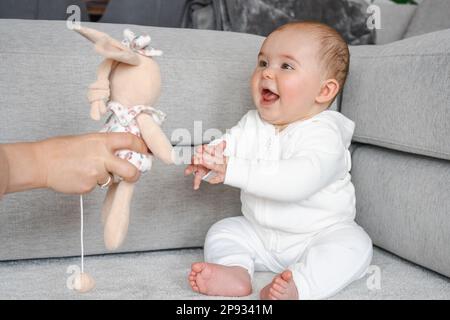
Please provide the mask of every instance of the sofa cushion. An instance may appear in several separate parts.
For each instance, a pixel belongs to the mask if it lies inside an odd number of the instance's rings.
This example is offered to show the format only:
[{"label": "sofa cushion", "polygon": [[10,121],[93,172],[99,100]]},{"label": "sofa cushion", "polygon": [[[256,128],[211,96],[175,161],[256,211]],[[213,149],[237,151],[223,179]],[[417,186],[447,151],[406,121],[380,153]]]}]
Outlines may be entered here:
[{"label": "sofa cushion", "polygon": [[363,145],[356,148],[352,155],[352,179],[356,192],[356,201],[357,221],[369,234],[374,244],[409,260],[450,277],[450,251],[448,247],[450,240],[450,184],[450,162],[443,160],[407,154],[376,147]]},{"label": "sofa cushion", "polygon": [[372,3],[380,7],[381,19],[381,28],[376,30],[376,44],[384,44],[396,41],[402,39],[405,33],[413,15],[417,7],[416,5],[401,4],[397,4],[389,0],[376,0]]},{"label": "sofa cushion", "polygon": [[394,149],[446,159],[450,159],[450,145],[448,141],[450,134],[450,33],[450,29],[423,35],[380,46],[355,46],[350,48],[351,56],[350,68],[341,103],[341,112],[356,123],[354,141],[372,144]]},{"label": "sofa cushion", "polygon": [[446,0],[423,0],[419,5],[410,23],[406,32],[405,37],[406,38],[431,32],[439,30],[446,29],[450,28],[450,1]]}]

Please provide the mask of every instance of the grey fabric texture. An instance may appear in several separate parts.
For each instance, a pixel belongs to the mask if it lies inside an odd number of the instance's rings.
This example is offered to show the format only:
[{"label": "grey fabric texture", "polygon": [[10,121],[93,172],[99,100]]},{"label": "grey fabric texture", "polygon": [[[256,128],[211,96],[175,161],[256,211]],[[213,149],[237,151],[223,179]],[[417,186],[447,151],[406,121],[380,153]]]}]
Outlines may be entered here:
[{"label": "grey fabric texture", "polygon": [[450,162],[443,160],[411,155],[396,151],[392,151],[372,146],[359,146],[353,151],[352,158],[353,165],[351,173],[356,192],[356,199],[357,221],[371,237],[373,243],[411,261],[418,263],[442,274],[450,276],[450,252],[449,248],[450,238]]},{"label": "grey fabric texture", "polygon": [[393,2],[388,2],[385,0],[377,0],[372,3],[380,7],[381,21],[381,29],[376,29],[376,44],[384,44],[403,39],[409,25],[416,9],[418,5],[401,4],[397,4]]},{"label": "grey fabric texture", "polygon": [[[0,262],[0,299],[111,299],[156,299],[160,300],[173,299],[197,300],[202,299],[224,299],[224,297],[205,296],[194,292],[190,289],[187,279],[191,263],[203,259],[203,251],[199,249],[121,254],[85,257],[85,271],[91,274],[96,280],[96,288],[87,294],[78,294],[68,289],[66,283],[71,273],[65,273],[70,265],[79,265],[79,258],[75,258],[5,262]],[[356,299],[371,300],[394,299],[450,299],[450,279],[444,277],[401,259],[375,247],[372,261],[373,269],[361,279],[354,282],[329,299]],[[252,294],[241,299],[258,299],[259,292],[275,275],[269,272],[257,272],[254,277]],[[375,287],[373,279],[376,275],[380,276],[379,288]]]},{"label": "grey fabric texture", "polygon": [[[75,32],[67,29],[64,21],[37,21],[1,20],[0,25],[0,57],[3,65],[0,71],[0,104],[4,113],[0,120],[0,142],[42,139],[51,136],[96,131],[100,130],[102,123],[89,119],[89,105],[87,99],[87,88],[95,79],[97,66],[102,60],[94,51],[92,44]],[[152,46],[164,51],[164,55],[157,58],[162,74],[162,94],[156,106],[169,116],[163,125],[163,129],[174,144],[192,145],[207,142],[202,136],[209,129],[216,129],[222,132],[231,127],[253,106],[250,90],[250,78],[257,60],[257,56],[263,37],[238,33],[200,30],[149,27],[124,25],[83,23],[83,25],[107,32],[117,39],[122,39],[122,31],[128,27],[137,33],[148,33],[152,38]],[[180,139],[180,135],[188,134],[191,139]],[[20,127],[16,124],[20,118]]]},{"label": "grey fabric texture", "polygon": [[450,134],[450,89],[450,30],[444,30],[379,46],[354,46],[350,48],[351,57],[350,70],[343,92],[340,111],[356,123],[353,141],[382,146],[393,149],[446,159],[450,159],[450,145],[448,141]]},{"label": "grey fabric texture", "polygon": [[450,1],[446,0],[423,0],[419,5],[410,23],[406,32],[405,37],[406,38],[444,29],[450,29]]}]

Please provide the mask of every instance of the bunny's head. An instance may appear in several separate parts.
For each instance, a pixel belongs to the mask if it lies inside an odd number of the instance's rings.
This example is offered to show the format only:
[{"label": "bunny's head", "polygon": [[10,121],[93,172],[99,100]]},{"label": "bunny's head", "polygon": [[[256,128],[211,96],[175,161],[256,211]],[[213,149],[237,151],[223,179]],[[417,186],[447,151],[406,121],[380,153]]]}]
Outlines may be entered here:
[{"label": "bunny's head", "polygon": [[97,81],[89,86],[88,98],[91,105],[91,117],[96,120],[99,120],[101,115],[106,112],[106,103],[110,100],[116,101],[122,105],[129,107],[137,105],[144,105],[153,106],[160,96],[161,86],[161,77],[159,67],[152,57],[161,55],[163,52],[148,47],[150,40],[149,35],[136,37],[128,28],[124,32],[124,41],[120,42],[112,38],[108,35],[102,32],[92,29],[84,27],[74,28],[79,33],[89,40],[94,43],[96,52],[105,58],[101,64],[97,72]]}]

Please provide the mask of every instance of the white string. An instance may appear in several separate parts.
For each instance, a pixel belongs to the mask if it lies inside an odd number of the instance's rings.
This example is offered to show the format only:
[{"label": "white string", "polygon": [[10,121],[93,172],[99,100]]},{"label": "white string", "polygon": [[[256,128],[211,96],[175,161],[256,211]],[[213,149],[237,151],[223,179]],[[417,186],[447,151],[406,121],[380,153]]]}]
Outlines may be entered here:
[{"label": "white string", "polygon": [[81,242],[81,273],[84,273],[84,251],[83,232],[83,215],[84,217],[83,210],[83,198],[81,194],[80,197],[80,204],[81,222],[81,230],[80,234]]}]

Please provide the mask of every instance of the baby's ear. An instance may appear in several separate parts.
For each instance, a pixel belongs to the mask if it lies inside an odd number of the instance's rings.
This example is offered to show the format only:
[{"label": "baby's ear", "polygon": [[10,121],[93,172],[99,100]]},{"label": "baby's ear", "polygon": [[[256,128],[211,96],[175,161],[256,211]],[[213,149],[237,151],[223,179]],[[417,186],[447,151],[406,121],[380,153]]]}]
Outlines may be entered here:
[{"label": "baby's ear", "polygon": [[340,87],[339,83],[334,79],[326,79],[322,84],[321,90],[318,96],[316,96],[316,102],[321,103],[325,103],[332,100],[336,96],[339,91]]},{"label": "baby's ear", "polygon": [[74,28],[74,30],[95,44],[96,51],[104,57],[128,64],[133,65],[137,65],[140,63],[138,55],[127,47],[123,45],[118,41],[112,38],[107,34],[90,28],[82,27]]}]

